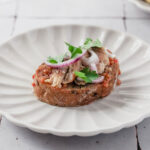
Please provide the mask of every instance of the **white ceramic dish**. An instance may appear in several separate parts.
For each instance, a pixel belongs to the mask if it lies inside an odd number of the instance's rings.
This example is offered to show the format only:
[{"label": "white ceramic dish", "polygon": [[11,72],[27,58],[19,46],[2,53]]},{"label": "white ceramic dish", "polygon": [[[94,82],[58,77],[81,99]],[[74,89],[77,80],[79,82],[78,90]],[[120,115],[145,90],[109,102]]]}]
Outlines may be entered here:
[{"label": "white ceramic dish", "polygon": [[144,11],[150,13],[150,4],[142,0],[128,0],[131,2],[139,8]]},{"label": "white ceramic dish", "polygon": [[[146,117],[150,116],[150,47],[143,41],[125,33],[94,26],[70,25],[56,25],[30,31],[12,38],[7,42],[0,46],[0,113],[13,123],[20,126],[26,127],[34,131],[42,133],[51,133],[56,135],[65,136],[79,135],[80,136],[90,136],[102,133],[109,133],[117,131],[123,128],[132,126],[140,122]],[[84,41],[86,37],[99,38],[102,42],[104,46],[110,49],[116,54],[119,59],[122,72],[121,80],[123,81],[122,85],[114,90],[111,95],[101,100],[96,101],[86,106],[70,108],[55,107],[41,102],[33,95],[31,83],[32,81],[32,75],[37,67],[41,63],[50,55],[56,55],[63,52],[66,48],[64,42],[67,41],[75,45],[78,45]]]}]

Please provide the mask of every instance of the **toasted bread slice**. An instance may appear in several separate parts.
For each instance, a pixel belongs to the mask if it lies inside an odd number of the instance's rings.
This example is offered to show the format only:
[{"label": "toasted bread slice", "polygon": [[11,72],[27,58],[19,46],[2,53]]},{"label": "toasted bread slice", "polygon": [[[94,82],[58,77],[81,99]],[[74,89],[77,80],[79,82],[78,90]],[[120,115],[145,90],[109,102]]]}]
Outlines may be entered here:
[{"label": "toasted bread slice", "polygon": [[[92,102],[93,101],[106,96],[110,94],[111,90],[112,91],[118,77],[119,68],[119,64],[117,63],[113,63],[106,67],[104,72],[103,74],[105,77],[103,82],[94,84],[92,83],[81,86],[74,84],[76,83],[65,84],[67,85],[60,87],[62,88],[56,87],[54,87],[50,84],[46,82],[41,82],[41,77],[45,75],[40,71],[37,69],[34,79],[35,84],[34,88],[34,92],[37,97],[42,101],[49,104],[53,105],[62,106],[67,106],[71,107],[76,106],[86,105]],[[41,67],[46,70],[47,69],[48,71],[48,66],[44,65]],[[109,75],[109,79],[107,78]]]}]

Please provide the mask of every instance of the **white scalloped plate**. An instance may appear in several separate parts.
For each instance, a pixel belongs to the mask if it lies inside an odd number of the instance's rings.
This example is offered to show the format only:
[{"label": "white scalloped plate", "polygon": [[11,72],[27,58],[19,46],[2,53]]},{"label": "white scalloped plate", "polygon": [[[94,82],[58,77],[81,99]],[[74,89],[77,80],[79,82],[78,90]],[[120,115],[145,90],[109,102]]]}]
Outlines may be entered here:
[{"label": "white scalloped plate", "polygon": [[146,2],[143,0],[128,0],[142,10],[146,12],[150,13],[150,4]]},{"label": "white scalloped plate", "polygon": [[[9,120],[15,124],[21,126],[26,127],[34,131],[42,133],[51,133],[56,135],[65,136],[77,135],[82,136],[89,136],[101,133],[109,133],[114,132],[123,128],[132,126],[138,123],[146,117],[150,116],[150,49],[149,45],[139,39],[127,34],[112,30],[94,26],[70,25],[56,25],[30,31],[22,34],[16,37],[12,38],[7,42],[0,46],[0,112]],[[55,107],[41,102],[33,95],[31,83],[32,79],[31,77],[37,67],[41,63],[50,55],[56,55],[64,52],[65,46],[64,41],[67,41],[75,45],[79,45],[84,41],[86,37],[98,38],[102,41],[104,46],[112,50],[117,56],[120,62],[122,73],[121,79],[122,81],[122,85],[114,90],[111,95],[101,100],[96,101],[86,106],[70,108]]]}]

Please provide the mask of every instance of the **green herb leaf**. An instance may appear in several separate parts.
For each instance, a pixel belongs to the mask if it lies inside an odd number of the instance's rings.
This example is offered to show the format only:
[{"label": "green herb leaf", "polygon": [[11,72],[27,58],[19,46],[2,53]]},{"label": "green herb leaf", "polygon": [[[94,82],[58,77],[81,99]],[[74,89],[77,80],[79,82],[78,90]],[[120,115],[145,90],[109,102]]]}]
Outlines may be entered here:
[{"label": "green herb leaf", "polygon": [[74,46],[66,42],[65,42],[68,47],[68,48],[71,53],[71,58],[75,58],[77,55],[82,53],[82,52],[81,48],[77,47]]},{"label": "green herb leaf", "polygon": [[86,41],[85,39],[84,45],[87,45],[88,43],[94,41],[90,38],[86,38]]},{"label": "green herb leaf", "polygon": [[98,40],[100,39],[96,39],[94,42],[91,38],[87,38],[84,43],[81,47],[83,49],[88,49],[92,47],[100,47],[98,48],[102,47],[102,45],[100,41]]},{"label": "green herb leaf", "polygon": [[96,71],[92,71],[88,68],[85,68],[81,71],[85,73],[87,77],[93,81],[94,80],[98,78],[98,73],[97,75]]},{"label": "green herb leaf", "polygon": [[47,62],[54,64],[56,64],[63,61],[64,57],[64,55],[59,55],[61,56],[54,57],[50,57],[50,55],[47,59]]},{"label": "green herb leaf", "polygon": [[47,62],[54,64],[57,64],[58,63],[56,59],[49,56],[47,59]]},{"label": "green herb leaf", "polygon": [[[68,51],[69,50],[71,54],[71,58],[75,58],[78,54],[82,54],[82,49],[86,49],[86,50],[92,47],[102,47],[102,45],[100,41],[98,39],[94,41],[90,38],[87,38],[83,45],[79,47],[76,47],[66,42],[65,42],[68,47]],[[52,57],[48,57],[47,61],[50,63],[55,64],[56,64],[63,61],[63,60],[65,56],[66,55],[60,55],[62,56]]]},{"label": "green herb leaf", "polygon": [[97,75],[96,71],[92,71],[88,68],[85,68],[79,72],[77,71],[74,72],[76,76],[77,76],[82,79],[87,83],[92,83],[92,81],[98,78],[98,73]]}]

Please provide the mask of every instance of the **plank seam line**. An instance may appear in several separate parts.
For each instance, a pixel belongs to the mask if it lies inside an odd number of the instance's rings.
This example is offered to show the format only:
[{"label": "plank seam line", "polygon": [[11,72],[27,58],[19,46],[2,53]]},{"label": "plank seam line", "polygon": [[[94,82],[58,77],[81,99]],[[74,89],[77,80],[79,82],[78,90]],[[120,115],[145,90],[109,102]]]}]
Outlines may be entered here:
[{"label": "plank seam line", "polygon": [[135,128],[136,132],[136,136],[137,146],[137,150],[142,150],[140,145],[138,133],[137,127],[138,128],[136,124]]}]

